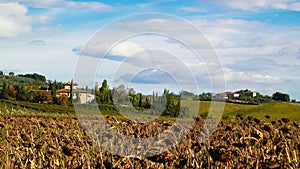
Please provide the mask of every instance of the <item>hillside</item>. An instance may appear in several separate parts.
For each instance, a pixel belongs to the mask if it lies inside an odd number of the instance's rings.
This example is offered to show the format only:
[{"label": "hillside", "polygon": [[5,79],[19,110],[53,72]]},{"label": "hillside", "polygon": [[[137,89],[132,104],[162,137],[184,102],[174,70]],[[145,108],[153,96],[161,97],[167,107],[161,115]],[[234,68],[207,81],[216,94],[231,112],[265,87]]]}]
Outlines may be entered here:
[{"label": "hillside", "polygon": [[[259,105],[246,105],[229,103],[225,103],[224,112],[222,118],[223,120],[230,121],[234,121],[237,114],[245,118],[250,117],[248,116],[255,118],[263,119],[266,121],[277,121],[282,118],[287,118],[293,121],[297,121],[300,122],[300,104],[296,103],[274,102],[269,102],[271,103],[267,103]],[[210,102],[201,102],[200,107],[200,114],[205,115],[209,110]],[[271,117],[269,119],[265,117],[267,115]]]},{"label": "hillside", "polygon": [[[270,102],[272,103],[267,103],[265,104],[248,106],[246,105],[241,105],[243,106],[239,108],[241,109],[236,109],[237,105],[231,104],[226,104],[226,109],[224,114],[223,117],[231,119],[237,115],[238,114],[243,116],[244,117],[248,117],[250,116],[256,118],[264,119],[267,121],[272,121],[272,120],[276,121],[284,117],[289,119],[293,121],[300,121],[300,104],[296,103],[275,102]],[[266,117],[266,115],[271,117],[268,120]]]},{"label": "hillside", "polygon": [[[291,121],[295,121],[300,122],[300,104],[294,103],[270,102],[272,103],[267,103],[259,105],[246,105],[229,103],[225,103],[224,112],[222,118],[223,120],[233,122],[238,114],[240,116],[246,118],[250,117],[255,118],[262,119],[269,122],[272,121],[277,121],[283,118],[287,118],[291,120]],[[25,114],[30,115],[37,114],[45,114],[52,115],[63,114],[67,115],[74,114],[74,109],[70,107],[65,107],[56,105],[52,105],[35,103],[16,101],[12,101],[0,100],[0,112],[5,113],[7,109],[8,111],[15,110],[15,114]],[[199,109],[199,113],[202,117],[206,117],[209,111],[210,106],[210,102],[206,101],[201,101]],[[107,115],[114,115],[119,114],[112,110],[106,110],[105,105],[100,105],[101,112]],[[195,101],[191,101],[190,104],[195,104]],[[265,118],[266,115],[270,116],[270,118]],[[136,115],[131,114],[135,117]]]},{"label": "hillside", "polygon": [[39,85],[37,86],[42,87],[46,86],[46,83],[41,81],[39,81],[37,82],[35,79],[27,77],[22,77],[17,75],[13,76],[7,75],[0,75],[0,88],[2,88],[2,86],[4,79],[7,80],[8,83],[13,85],[20,84],[24,85],[25,86],[32,86]]}]

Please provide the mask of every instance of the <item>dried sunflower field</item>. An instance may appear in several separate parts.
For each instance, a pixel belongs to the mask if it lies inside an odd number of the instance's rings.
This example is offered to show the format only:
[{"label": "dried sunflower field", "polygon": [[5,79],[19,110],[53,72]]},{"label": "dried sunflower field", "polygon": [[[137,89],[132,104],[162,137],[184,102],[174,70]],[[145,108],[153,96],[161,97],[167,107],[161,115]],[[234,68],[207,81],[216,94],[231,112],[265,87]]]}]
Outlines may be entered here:
[{"label": "dried sunflower field", "polygon": [[[273,121],[268,123],[258,119],[244,119],[240,117],[233,123],[221,122],[216,130],[206,142],[199,142],[199,137],[202,129],[203,121],[198,117],[193,129],[188,134],[181,142],[168,151],[158,155],[150,157],[139,158],[118,156],[101,149],[93,140],[89,138],[81,128],[78,119],[74,118],[42,117],[22,117],[0,116],[0,168],[299,168],[300,152],[300,127],[296,122],[292,122],[288,119],[284,118],[279,121]],[[107,116],[106,121],[112,126],[121,124],[119,132],[136,137],[150,137],[157,134],[172,125],[172,121],[154,121],[145,125],[127,120],[122,120],[122,123],[111,116]],[[111,138],[108,134],[101,137]],[[168,140],[163,140],[167,144]]]}]

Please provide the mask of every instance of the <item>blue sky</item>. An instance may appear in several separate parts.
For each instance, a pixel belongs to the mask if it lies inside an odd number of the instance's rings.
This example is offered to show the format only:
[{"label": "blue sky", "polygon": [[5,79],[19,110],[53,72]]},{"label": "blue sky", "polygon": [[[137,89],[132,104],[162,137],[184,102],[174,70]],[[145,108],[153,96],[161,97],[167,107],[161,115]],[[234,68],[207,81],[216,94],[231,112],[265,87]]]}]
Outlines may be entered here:
[{"label": "blue sky", "polygon": [[[300,50],[300,1],[292,0],[255,0],[247,2],[236,0],[229,1],[221,0],[188,1],[160,0],[146,1],[142,0],[136,1],[119,1],[107,0],[103,1],[83,0],[49,0],[45,1],[35,0],[20,0],[12,1],[0,0],[0,40],[1,56],[0,69],[6,72],[12,71],[19,73],[37,72],[46,75],[48,79],[67,81],[73,78],[79,57],[76,53],[99,29],[121,17],[146,12],[160,12],[177,16],[189,22],[202,32],[215,49],[223,66],[226,83],[226,90],[237,90],[246,88],[270,95],[276,91],[287,92],[294,98],[300,100]],[[114,67],[110,65],[117,65],[121,62],[120,58],[127,54],[130,49],[139,49],[140,38],[122,44],[113,51],[114,57],[108,58],[104,72],[97,74],[98,79],[109,78],[112,74]],[[165,73],[159,72],[155,74],[152,69],[146,77],[153,78],[153,82],[157,84],[159,80],[164,81]],[[148,24],[147,20],[137,20],[135,24],[137,27]],[[204,83],[200,85],[201,91],[209,91],[210,86]],[[209,81],[206,77],[199,75],[198,81]],[[129,62],[125,70],[133,65]],[[148,88],[154,85],[148,83]],[[188,31],[182,33],[189,35]]]}]

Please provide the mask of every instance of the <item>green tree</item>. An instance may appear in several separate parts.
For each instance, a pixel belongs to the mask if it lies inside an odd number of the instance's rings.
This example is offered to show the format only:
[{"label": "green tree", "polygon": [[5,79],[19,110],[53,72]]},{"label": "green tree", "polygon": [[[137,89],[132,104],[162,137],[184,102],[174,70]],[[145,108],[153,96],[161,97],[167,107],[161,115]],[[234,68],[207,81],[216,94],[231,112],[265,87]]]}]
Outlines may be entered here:
[{"label": "green tree", "polygon": [[28,86],[27,89],[28,97],[28,101],[33,102],[34,97],[32,91],[33,91],[33,87],[32,86]]},{"label": "green tree", "polygon": [[95,92],[96,100],[97,102],[101,102],[100,93],[99,86],[98,82],[96,82],[95,87]]},{"label": "green tree", "polygon": [[36,80],[38,80],[45,83],[46,81],[46,77],[42,75],[40,75],[36,73],[32,74],[26,74],[24,75],[20,74],[17,76],[29,78]]},{"label": "green tree", "polygon": [[53,82],[55,83],[51,86],[52,96],[55,97],[56,97],[56,89],[57,91],[56,81]]},{"label": "green tree", "polygon": [[143,106],[142,95],[142,93],[139,93],[139,102],[138,106],[141,107]]},{"label": "green tree", "polygon": [[165,88],[164,93],[165,98],[166,96],[166,107],[163,113],[163,115],[167,116],[176,117],[178,116],[179,112],[178,106],[180,106],[180,103],[175,104],[175,99],[176,95],[174,93],[170,93],[168,89],[167,91]]},{"label": "green tree", "polygon": [[289,102],[290,100],[290,96],[287,94],[279,92],[277,92],[272,95],[272,99],[276,101]]},{"label": "green tree", "polygon": [[135,92],[133,88],[130,88],[128,92],[128,96],[131,102],[132,102],[134,97],[135,97]]},{"label": "green tree", "polygon": [[146,99],[144,103],[143,102],[143,107],[147,109],[149,109],[151,107],[151,103],[149,98],[147,96]]},{"label": "green tree", "polygon": [[21,101],[27,101],[28,99],[28,93],[26,89],[23,84],[18,84],[14,86],[14,87],[16,91],[16,100]]},{"label": "green tree", "polygon": [[203,91],[203,93],[199,95],[199,99],[202,101],[211,101],[212,99],[212,93],[204,93]]},{"label": "green tree", "polygon": [[42,82],[39,80],[35,80],[34,83],[34,87],[33,85],[34,90],[39,90],[41,88]]},{"label": "green tree", "polygon": [[150,102],[154,103],[155,101],[155,94],[153,90],[152,97],[152,101]]},{"label": "green tree", "polygon": [[99,85],[98,82],[96,82],[95,87],[95,95],[100,95]]},{"label": "green tree", "polygon": [[6,80],[3,81],[1,96],[2,99],[6,99],[7,100],[9,96],[8,91],[8,84]]},{"label": "green tree", "polygon": [[100,99],[102,103],[110,103],[111,101],[111,97],[112,99],[111,95],[111,91],[110,90],[106,79],[104,79],[102,83],[102,85],[100,89]]},{"label": "green tree", "polygon": [[71,104],[73,101],[73,79],[71,82],[70,91],[70,95],[69,100]]},{"label": "green tree", "polygon": [[9,76],[14,76],[14,72],[9,72]]},{"label": "green tree", "polygon": [[180,92],[181,97],[188,100],[191,100],[195,98],[195,94],[191,92],[185,91],[184,90]]},{"label": "green tree", "polygon": [[53,98],[56,96],[56,79],[55,81],[47,80],[47,87],[48,85],[47,89],[51,90],[51,94]]},{"label": "green tree", "polygon": [[0,76],[4,76],[4,72],[2,71],[0,71]]},{"label": "green tree", "polygon": [[114,87],[111,91],[111,93],[112,99],[111,99],[113,103],[118,103],[118,98],[117,89]]}]

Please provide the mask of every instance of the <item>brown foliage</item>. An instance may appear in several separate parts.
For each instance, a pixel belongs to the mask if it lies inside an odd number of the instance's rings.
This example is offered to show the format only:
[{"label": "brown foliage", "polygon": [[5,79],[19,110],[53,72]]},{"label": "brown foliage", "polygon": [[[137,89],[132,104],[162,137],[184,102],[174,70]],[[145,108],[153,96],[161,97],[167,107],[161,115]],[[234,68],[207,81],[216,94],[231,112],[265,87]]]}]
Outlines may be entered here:
[{"label": "brown foliage", "polygon": [[[203,124],[202,120],[196,123],[194,127],[181,142],[168,151],[155,156],[144,158],[122,157],[114,155],[98,147],[95,141],[89,138],[81,128],[78,120],[71,118],[14,117],[6,117],[0,116],[0,168],[15,168],[16,166],[20,168],[299,168],[300,135],[300,131],[299,127],[292,124],[276,124],[266,123],[261,120],[254,123],[247,120],[241,120],[237,123],[220,123],[217,129],[207,142],[199,142],[199,136],[208,134],[208,130],[201,134]],[[158,121],[149,122],[144,124],[128,120],[120,121],[108,115],[105,120],[112,126],[118,128],[119,132],[132,137],[150,137],[158,134],[175,124],[171,121],[164,122]],[[171,144],[171,138],[160,143],[164,144]],[[94,126],[95,121],[89,121],[87,125]],[[101,136],[103,137],[112,138],[108,133]],[[174,132],[172,137],[176,137],[176,132]],[[94,130],[98,130],[95,126]]]},{"label": "brown foliage", "polygon": [[13,85],[9,85],[8,88],[9,101],[10,100],[16,100],[16,92],[17,94],[16,90],[15,90]]},{"label": "brown foliage", "polygon": [[59,97],[58,97],[57,101],[59,105],[63,106],[67,106],[69,101],[69,99],[67,95],[64,94],[62,95]]},{"label": "brown foliage", "polygon": [[52,103],[52,97],[50,92],[42,90],[38,90],[36,91],[32,91],[31,94],[33,98],[33,101],[39,103]]}]

